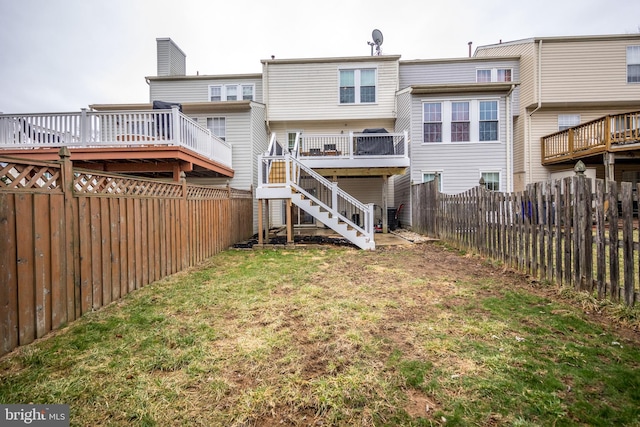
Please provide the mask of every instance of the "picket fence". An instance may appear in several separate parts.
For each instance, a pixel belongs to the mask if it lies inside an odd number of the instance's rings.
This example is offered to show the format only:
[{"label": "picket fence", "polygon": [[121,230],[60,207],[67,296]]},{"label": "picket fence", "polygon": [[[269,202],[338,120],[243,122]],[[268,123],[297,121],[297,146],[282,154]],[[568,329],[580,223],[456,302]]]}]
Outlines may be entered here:
[{"label": "picket fence", "polygon": [[67,149],[62,148],[60,162],[45,163],[0,157],[0,355],[33,341],[89,312],[100,308],[147,284],[192,266],[230,246],[251,236],[253,229],[253,192],[218,186],[198,186],[180,182],[170,182],[84,170],[73,169]]},{"label": "picket fence", "polygon": [[640,264],[638,236],[637,204],[634,193],[640,194],[640,188],[634,189],[631,183],[605,182],[601,180],[592,181],[581,174],[561,180],[531,184],[522,192],[506,193],[491,191],[479,186],[460,194],[451,195],[440,193],[436,181],[412,186],[412,228],[416,231],[440,239],[462,249],[472,251],[501,262],[524,273],[545,281],[594,293],[600,298],[609,298],[633,306],[638,299],[638,285],[640,281]]}]

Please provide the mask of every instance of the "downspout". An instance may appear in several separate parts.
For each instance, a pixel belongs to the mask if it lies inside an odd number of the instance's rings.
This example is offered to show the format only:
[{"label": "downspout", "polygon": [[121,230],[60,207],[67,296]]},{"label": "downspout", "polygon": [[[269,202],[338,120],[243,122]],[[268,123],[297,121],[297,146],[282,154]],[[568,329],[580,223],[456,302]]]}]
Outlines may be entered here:
[{"label": "downspout", "polygon": [[507,168],[506,181],[506,192],[513,192],[512,176],[513,166],[513,153],[512,149],[513,143],[512,131],[511,129],[512,125],[511,104],[511,94],[515,89],[516,85],[511,85],[511,89],[509,91],[506,96],[506,112],[505,110],[506,118],[506,164]]},{"label": "downspout", "polygon": [[542,107],[542,102],[541,98],[542,94],[541,81],[541,60],[542,44],[542,40],[538,40],[538,54],[537,87],[537,106],[529,115],[527,130],[528,160],[528,177],[527,181],[530,181],[532,177],[532,152],[531,129],[531,116],[536,112]]},{"label": "downspout", "polygon": [[270,136],[271,132],[269,118],[269,113],[268,109],[269,103],[268,101],[269,97],[269,88],[268,83],[269,79],[268,68],[269,64],[266,60],[264,64],[263,81],[263,102],[265,106],[265,123],[267,130]]}]

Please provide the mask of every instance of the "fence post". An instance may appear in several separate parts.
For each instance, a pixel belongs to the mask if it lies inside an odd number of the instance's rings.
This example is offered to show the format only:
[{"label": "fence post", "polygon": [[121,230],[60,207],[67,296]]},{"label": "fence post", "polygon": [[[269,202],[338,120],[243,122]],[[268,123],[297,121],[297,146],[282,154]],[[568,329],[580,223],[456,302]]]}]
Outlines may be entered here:
[{"label": "fence post", "polygon": [[65,223],[64,240],[64,252],[62,256],[65,274],[62,282],[64,283],[62,291],[64,296],[63,299],[66,306],[66,321],[69,322],[76,319],[80,315],[79,294],[76,289],[80,284],[76,282],[76,278],[74,254],[76,253],[74,233],[75,227],[75,222],[73,206],[73,171],[69,149],[65,146],[60,148],[59,152],[61,171],[63,198],[64,196],[64,219]]}]

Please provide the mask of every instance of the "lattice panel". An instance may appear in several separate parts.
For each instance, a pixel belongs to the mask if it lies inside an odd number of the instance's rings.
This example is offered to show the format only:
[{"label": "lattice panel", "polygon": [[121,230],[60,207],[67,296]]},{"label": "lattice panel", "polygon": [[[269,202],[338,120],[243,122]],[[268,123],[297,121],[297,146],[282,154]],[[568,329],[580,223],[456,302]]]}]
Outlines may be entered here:
[{"label": "lattice panel", "polygon": [[228,187],[212,186],[200,186],[188,185],[188,199],[227,199],[229,195]]},{"label": "lattice panel", "polygon": [[55,165],[38,165],[13,162],[0,161],[0,189],[25,190],[62,191],[61,171],[59,166]]},{"label": "lattice panel", "polygon": [[74,192],[80,194],[103,194],[121,196],[138,196],[168,198],[179,198],[183,197],[181,184],[147,180],[133,177],[122,177],[99,174],[95,174],[87,171],[83,172],[76,171],[74,174]]},{"label": "lattice panel", "polygon": [[188,199],[217,199],[240,198],[252,198],[253,196],[251,191],[237,189],[224,186],[206,186],[188,185]]}]

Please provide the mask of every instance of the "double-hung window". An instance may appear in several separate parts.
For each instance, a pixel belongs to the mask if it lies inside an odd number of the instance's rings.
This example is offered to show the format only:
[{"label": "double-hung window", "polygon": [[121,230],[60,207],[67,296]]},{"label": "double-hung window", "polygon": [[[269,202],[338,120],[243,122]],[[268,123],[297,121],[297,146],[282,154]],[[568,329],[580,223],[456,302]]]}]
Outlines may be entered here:
[{"label": "double-hung window", "polygon": [[640,83],[640,46],[627,46],[627,83]]},{"label": "double-hung window", "polygon": [[207,118],[207,127],[214,135],[223,140],[226,140],[226,121],[225,117],[214,117],[210,118]]},{"label": "double-hung window", "polygon": [[489,69],[476,69],[476,80],[478,83],[487,82],[512,82],[512,69],[504,68],[493,68]]},{"label": "double-hung window", "polygon": [[498,141],[498,105],[497,101],[479,101],[479,141]]},{"label": "double-hung window", "polygon": [[451,142],[466,142],[470,141],[470,118],[469,101],[464,101],[462,102],[451,102]]},{"label": "double-hung window", "polygon": [[562,131],[580,124],[580,114],[558,114],[558,131]]},{"label": "double-hung window", "polygon": [[480,177],[484,180],[486,189],[492,191],[500,191],[500,172],[482,172]]},{"label": "double-hung window", "polygon": [[376,84],[377,78],[375,69],[343,69],[339,71],[339,98],[340,104],[349,104],[372,103],[376,103]]},{"label": "double-hung window", "polygon": [[254,100],[254,84],[226,84],[224,85],[213,85],[209,86],[209,101],[225,101],[248,100]]},{"label": "double-hung window", "polygon": [[423,103],[423,127],[424,143],[442,142],[442,103],[438,102]]}]

